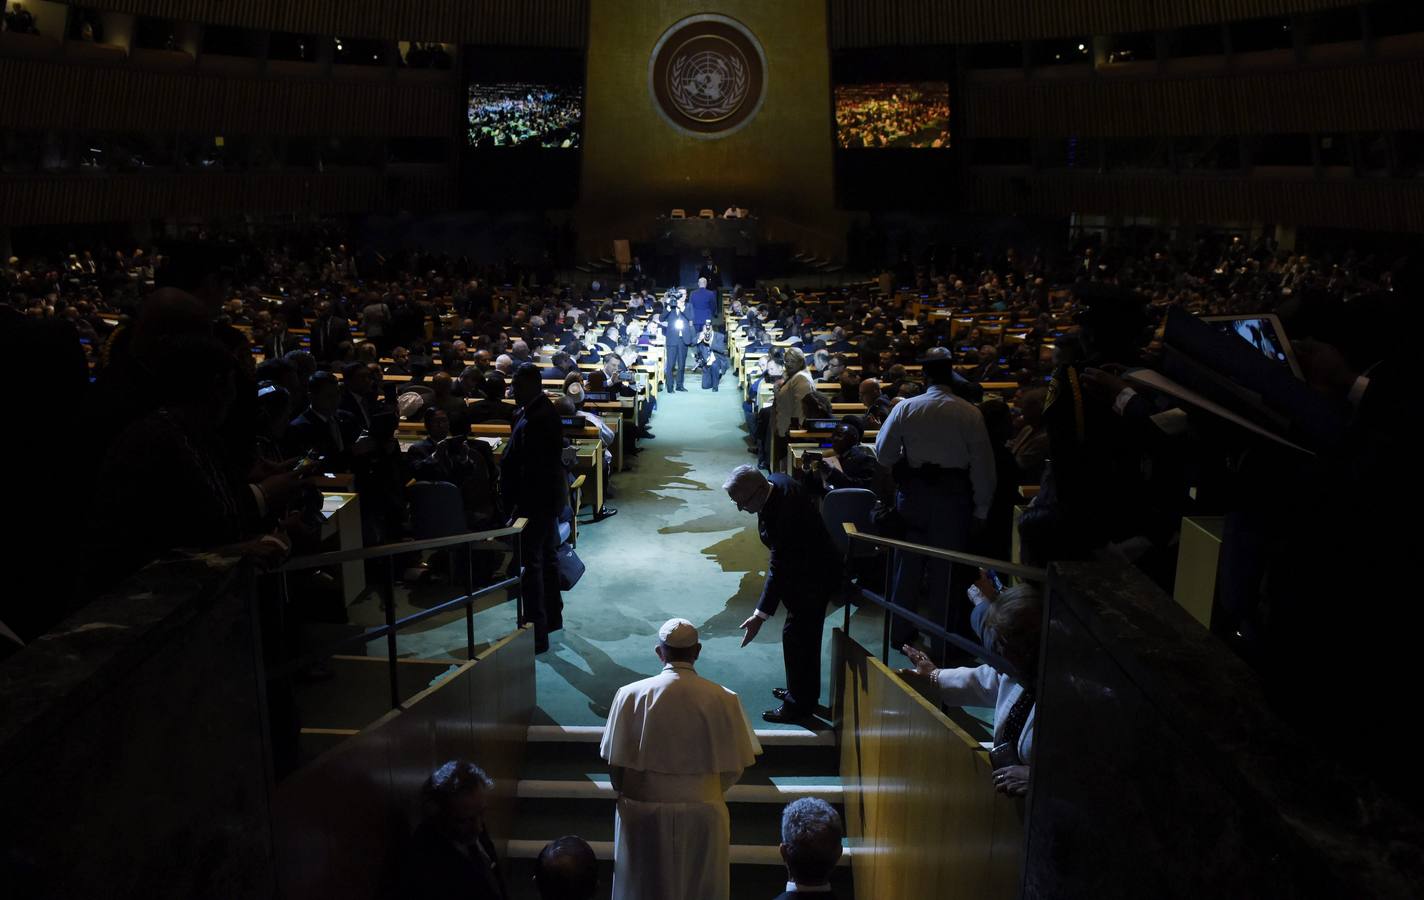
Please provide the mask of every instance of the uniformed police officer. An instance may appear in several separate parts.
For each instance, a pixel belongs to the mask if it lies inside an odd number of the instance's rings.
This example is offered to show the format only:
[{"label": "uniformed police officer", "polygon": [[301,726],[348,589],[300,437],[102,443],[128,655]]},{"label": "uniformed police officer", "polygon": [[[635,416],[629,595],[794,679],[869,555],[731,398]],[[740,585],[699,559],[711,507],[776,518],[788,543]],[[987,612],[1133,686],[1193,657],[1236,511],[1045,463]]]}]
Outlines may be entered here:
[{"label": "uniformed police officer", "polygon": [[[985,423],[977,407],[955,394],[951,351],[936,346],[919,360],[929,384],[927,392],[896,404],[879,431],[874,452],[881,465],[891,468],[896,482],[895,507],[904,523],[906,541],[957,551],[968,551],[971,533],[985,524],[996,485],[994,456]],[[891,600],[953,630],[959,625],[964,610],[951,608],[951,563],[906,552],[896,552]],[[915,630],[903,619],[892,621],[891,645],[899,648],[910,641]],[[931,639],[935,655],[942,656],[943,641]],[[928,577],[927,603],[921,605],[922,582]]]}]

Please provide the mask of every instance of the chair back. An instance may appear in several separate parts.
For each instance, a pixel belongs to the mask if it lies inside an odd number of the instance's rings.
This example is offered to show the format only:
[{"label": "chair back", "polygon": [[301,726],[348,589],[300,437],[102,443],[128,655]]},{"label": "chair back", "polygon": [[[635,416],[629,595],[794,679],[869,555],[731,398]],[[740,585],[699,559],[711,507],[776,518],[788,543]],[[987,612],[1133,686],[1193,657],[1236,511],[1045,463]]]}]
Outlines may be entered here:
[{"label": "chair back", "polygon": [[716,216],[715,211],[711,209],[701,209],[699,212],[699,217],[704,218],[715,218]]},{"label": "chair back", "polygon": [[674,219],[682,219],[686,218],[686,211],[681,208],[675,208],[671,210],[670,217]]},{"label": "chair back", "polygon": [[418,540],[444,537],[469,531],[461,491],[456,485],[446,482],[419,481],[408,488],[412,517],[413,537]]},{"label": "chair back", "polygon": [[850,521],[861,531],[871,531],[871,512],[878,498],[873,491],[861,488],[845,488],[830,491],[823,497],[821,510],[823,522],[833,544],[843,557],[849,547],[849,540],[841,524]]}]

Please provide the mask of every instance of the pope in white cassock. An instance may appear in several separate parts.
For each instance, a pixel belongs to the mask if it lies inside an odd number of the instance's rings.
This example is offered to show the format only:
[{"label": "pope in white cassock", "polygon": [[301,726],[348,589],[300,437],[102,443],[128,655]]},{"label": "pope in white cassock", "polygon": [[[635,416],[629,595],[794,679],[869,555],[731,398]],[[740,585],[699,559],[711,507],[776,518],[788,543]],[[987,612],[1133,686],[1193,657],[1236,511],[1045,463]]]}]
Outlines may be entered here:
[{"label": "pope in white cassock", "polygon": [[600,751],[609,764],[618,799],[615,826],[613,900],[728,900],[730,821],[723,794],[762,751],[735,692],[699,676],[692,667],[701,650],[696,628],[687,619],[673,618],[660,628],[656,654],[664,664],[661,674],[621,687],[613,699]]}]

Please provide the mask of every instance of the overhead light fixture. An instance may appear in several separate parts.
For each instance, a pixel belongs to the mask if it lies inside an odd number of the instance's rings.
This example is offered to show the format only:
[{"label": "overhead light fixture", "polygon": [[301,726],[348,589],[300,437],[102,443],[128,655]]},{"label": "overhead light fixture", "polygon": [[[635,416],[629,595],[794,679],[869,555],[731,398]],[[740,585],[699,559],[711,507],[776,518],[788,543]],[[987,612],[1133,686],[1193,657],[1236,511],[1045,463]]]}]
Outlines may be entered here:
[{"label": "overhead light fixture", "polygon": [[1079,52],[1086,52],[1086,46],[1084,43],[1080,43],[1076,46]]}]

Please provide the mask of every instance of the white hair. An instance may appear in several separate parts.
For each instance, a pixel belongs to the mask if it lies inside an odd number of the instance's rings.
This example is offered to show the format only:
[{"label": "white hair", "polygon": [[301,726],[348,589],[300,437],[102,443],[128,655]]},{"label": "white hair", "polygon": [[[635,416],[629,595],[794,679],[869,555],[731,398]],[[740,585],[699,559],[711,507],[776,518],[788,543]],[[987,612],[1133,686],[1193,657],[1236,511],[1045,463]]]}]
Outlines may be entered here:
[{"label": "white hair", "polygon": [[496,359],[494,365],[495,369],[503,374],[508,375],[512,374],[514,367],[514,360],[509,354],[500,354]]},{"label": "white hair", "polygon": [[723,486],[724,491],[730,494],[738,488],[747,488],[754,484],[760,487],[767,483],[765,476],[758,468],[750,464],[743,464],[738,466],[731,472]]}]

